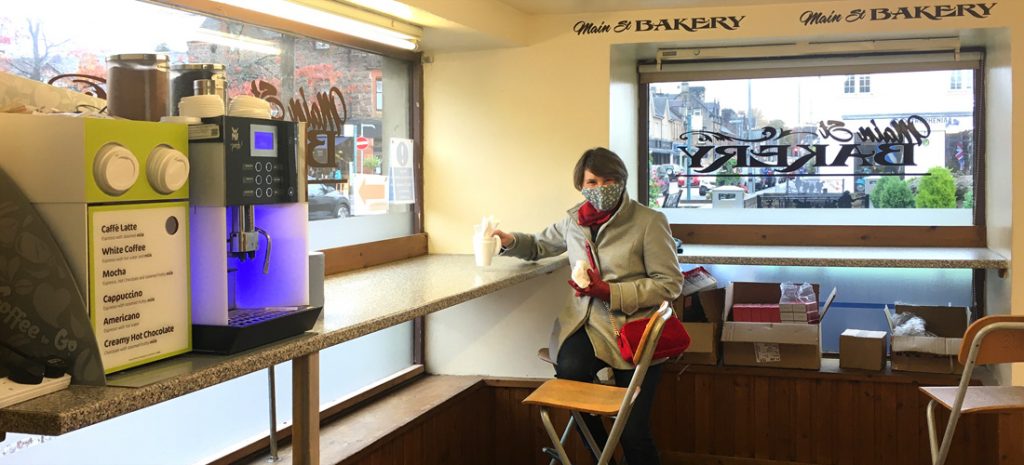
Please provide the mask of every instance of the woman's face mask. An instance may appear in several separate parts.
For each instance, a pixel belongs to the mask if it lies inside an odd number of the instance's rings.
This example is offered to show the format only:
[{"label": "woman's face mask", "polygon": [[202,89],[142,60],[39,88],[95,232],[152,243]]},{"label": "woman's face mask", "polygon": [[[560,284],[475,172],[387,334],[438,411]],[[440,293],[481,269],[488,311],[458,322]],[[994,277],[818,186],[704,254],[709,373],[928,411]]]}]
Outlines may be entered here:
[{"label": "woman's face mask", "polygon": [[607,211],[612,209],[618,204],[624,189],[624,185],[617,182],[594,187],[587,187],[582,189],[581,192],[585,199],[596,209],[600,211]]}]

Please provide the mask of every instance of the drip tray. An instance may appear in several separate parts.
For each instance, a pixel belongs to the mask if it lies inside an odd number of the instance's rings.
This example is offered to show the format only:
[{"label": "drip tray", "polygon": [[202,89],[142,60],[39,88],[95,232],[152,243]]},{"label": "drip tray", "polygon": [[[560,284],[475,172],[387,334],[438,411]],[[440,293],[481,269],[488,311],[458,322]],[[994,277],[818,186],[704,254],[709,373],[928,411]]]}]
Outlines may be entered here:
[{"label": "drip tray", "polygon": [[201,353],[233,354],[289,337],[301,334],[314,326],[322,311],[322,307],[277,307],[273,308],[245,309],[229,309],[227,326],[197,324],[192,326],[192,351]]}]

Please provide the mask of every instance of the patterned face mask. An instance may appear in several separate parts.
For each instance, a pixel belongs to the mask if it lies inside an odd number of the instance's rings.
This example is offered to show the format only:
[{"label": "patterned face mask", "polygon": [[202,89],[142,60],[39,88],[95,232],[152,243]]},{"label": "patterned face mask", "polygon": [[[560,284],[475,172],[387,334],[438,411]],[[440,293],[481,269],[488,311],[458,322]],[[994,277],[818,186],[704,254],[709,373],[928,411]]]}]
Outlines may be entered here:
[{"label": "patterned face mask", "polygon": [[624,185],[620,183],[616,183],[592,188],[585,188],[580,191],[588,202],[596,209],[600,211],[607,211],[612,209],[617,205],[624,190]]}]

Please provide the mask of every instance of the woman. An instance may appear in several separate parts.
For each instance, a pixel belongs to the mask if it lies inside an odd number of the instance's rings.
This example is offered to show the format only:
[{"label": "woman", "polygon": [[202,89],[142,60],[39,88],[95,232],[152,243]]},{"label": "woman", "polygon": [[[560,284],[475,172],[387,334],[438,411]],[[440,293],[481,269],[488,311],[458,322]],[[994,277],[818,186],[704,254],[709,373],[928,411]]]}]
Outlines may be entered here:
[{"label": "woman", "polygon": [[[587,288],[580,288],[572,281],[568,282],[574,292],[573,303],[558,316],[552,334],[551,356],[556,362],[556,377],[592,383],[598,371],[607,366],[612,367],[616,385],[623,387],[628,386],[635,366],[623,359],[617,345],[617,332],[626,322],[649,317],[662,301],[675,299],[682,290],[682,279],[674,244],[665,216],[630,199],[624,189],[629,175],[621,159],[607,148],[596,148],[585,151],[574,168],[574,185],[586,200],[568,210],[568,216],[537,234],[493,232],[501,241],[503,255],[535,260],[567,252],[571,264],[580,260],[593,263],[595,268],[588,271],[591,282]],[[650,413],[655,390],[661,375],[661,366],[650,367],[621,438],[626,458],[630,465],[655,465],[659,463],[658,455],[650,430]],[[606,434],[599,418],[585,414],[586,422],[599,444],[603,444]]]}]

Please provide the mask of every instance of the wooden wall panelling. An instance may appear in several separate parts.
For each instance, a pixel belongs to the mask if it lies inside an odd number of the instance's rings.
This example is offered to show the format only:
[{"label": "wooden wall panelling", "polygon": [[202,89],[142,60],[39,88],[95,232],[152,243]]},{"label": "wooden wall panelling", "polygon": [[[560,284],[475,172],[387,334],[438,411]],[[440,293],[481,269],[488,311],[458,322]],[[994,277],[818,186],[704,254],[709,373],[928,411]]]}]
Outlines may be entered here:
[{"label": "wooden wall panelling", "polygon": [[734,457],[752,458],[754,454],[754,443],[756,435],[755,424],[752,420],[756,411],[754,407],[754,379],[749,376],[735,376],[734,381],[733,393],[734,413],[738,418],[744,418],[748,420],[736,422],[733,434],[734,448]]},{"label": "wooden wall panelling", "polygon": [[[879,464],[926,465],[930,462],[924,416],[926,401],[914,383],[887,381],[882,375],[843,380],[804,373],[758,376],[749,370],[717,373],[695,370],[679,374],[667,369],[657,394],[651,425],[665,465],[764,465],[841,464],[872,465]],[[549,459],[539,451],[550,442],[541,427],[538,408],[520,403],[535,387],[522,383],[491,383],[429,413],[429,417],[366,454],[342,465],[474,465],[478,464],[545,465]],[[965,415],[957,429],[948,465],[1024,465],[1024,422],[1021,415]],[[589,464],[593,461],[574,433],[567,448],[573,463]],[[568,418],[562,411],[552,415],[560,432]],[[943,423],[948,416],[941,412],[938,419]]]},{"label": "wooden wall panelling", "polygon": [[[765,371],[765,377],[751,374],[752,370],[723,370],[717,374],[704,370],[691,370],[678,375],[675,370],[667,370],[658,391],[652,426],[665,465],[696,464],[743,465],[847,464],[862,465],[872,464],[926,465],[930,462],[924,418],[925,401],[914,383],[892,381],[881,375],[867,375],[850,379],[839,379],[811,372]],[[998,434],[995,416],[964,416],[956,436],[949,465],[985,465],[998,463],[995,438]],[[535,438],[509,439],[496,450],[493,463],[546,464],[543,456],[533,453],[546,439],[539,430],[539,416],[535,409],[523,416],[515,416],[513,421],[523,421],[538,428]],[[518,400],[532,389],[520,387],[521,393],[501,393],[512,388],[495,387],[496,418],[509,418],[502,410],[525,409]],[[591,463],[583,449],[569,448],[574,462]],[[495,428],[514,429],[512,424]]]},{"label": "wooden wall panelling", "polygon": [[494,446],[490,427],[491,417],[480,413],[493,411],[495,404],[492,390],[481,387],[437,407],[403,429],[344,461],[338,465],[474,465],[492,463]]},{"label": "wooden wall panelling", "polygon": [[811,421],[814,434],[812,445],[811,463],[826,465],[836,465],[833,453],[837,426],[841,420],[836,413],[836,393],[838,382],[824,379],[815,379],[812,389],[813,408],[827,411],[825,412],[815,412]]},{"label": "wooden wall panelling", "polygon": [[354,245],[323,250],[325,257],[325,275],[329,275],[378,265],[428,254],[426,233],[421,233],[402,237]]}]

